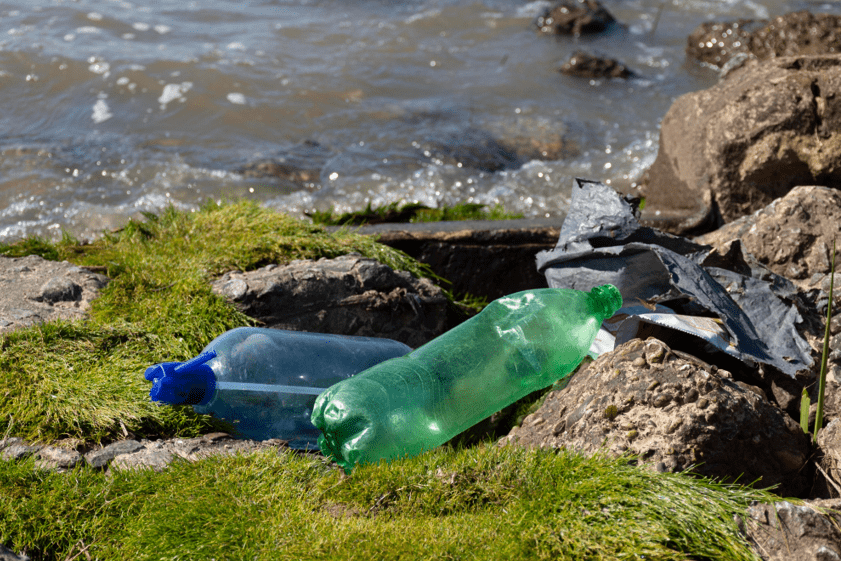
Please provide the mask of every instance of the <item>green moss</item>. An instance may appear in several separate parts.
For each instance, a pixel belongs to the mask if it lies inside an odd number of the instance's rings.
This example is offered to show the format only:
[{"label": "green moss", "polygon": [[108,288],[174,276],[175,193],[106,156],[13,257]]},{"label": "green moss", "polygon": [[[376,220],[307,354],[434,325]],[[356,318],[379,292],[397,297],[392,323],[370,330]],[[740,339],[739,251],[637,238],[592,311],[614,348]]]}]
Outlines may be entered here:
[{"label": "green moss", "polygon": [[609,420],[613,420],[618,416],[619,412],[618,408],[614,405],[610,405],[605,408],[603,414],[604,418]]}]

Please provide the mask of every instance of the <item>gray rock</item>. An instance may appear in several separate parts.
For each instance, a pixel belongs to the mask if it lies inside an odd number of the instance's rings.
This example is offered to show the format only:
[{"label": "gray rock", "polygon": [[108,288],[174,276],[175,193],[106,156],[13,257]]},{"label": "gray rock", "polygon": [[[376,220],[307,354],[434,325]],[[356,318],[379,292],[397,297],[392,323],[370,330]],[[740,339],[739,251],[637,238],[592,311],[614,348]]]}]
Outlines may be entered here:
[{"label": "gray rock", "polygon": [[119,455],[132,453],[142,448],[142,444],[134,440],[124,440],[111,443],[103,448],[89,452],[85,456],[85,461],[91,466],[95,468],[105,468],[115,457]]},{"label": "gray rock", "polygon": [[722,67],[739,54],[751,55],[750,44],[752,32],[766,24],[765,19],[760,21],[741,19],[733,22],[705,22],[700,25],[688,36],[686,50],[687,57],[713,66]]},{"label": "gray rock", "polygon": [[796,422],[765,398],[761,390],[742,381],[735,381],[730,373],[710,367],[683,353],[679,356],[663,343],[653,338],[646,341],[632,340],[603,355],[574,375],[565,389],[549,393],[539,410],[525,419],[521,427],[516,427],[500,444],[515,442],[530,447],[572,448],[590,454],[603,450],[616,455],[629,452],[654,469],[671,472],[682,471],[694,465],[692,472],[729,481],[748,483],[758,480],[761,486],[780,485],[775,491],[784,496],[796,496],[808,489],[809,481],[803,472],[809,453],[808,440]]},{"label": "gray rock", "polygon": [[764,62],[748,61],[713,88],[683,95],[675,101],[661,123],[660,146],[657,158],[642,181],[648,209],[658,209],[666,216],[675,215],[673,222],[662,226],[673,232],[687,232],[709,223],[730,222],[762,208],[799,185],[829,185],[838,183],[841,177],[841,97],[832,94],[841,86],[841,55],[779,57]]},{"label": "gray rock", "polygon": [[64,470],[73,468],[82,460],[82,456],[78,451],[74,450],[52,446],[45,446],[38,451],[37,455],[40,460],[37,465],[45,469],[59,469]]},{"label": "gray rock", "polygon": [[0,561],[30,561],[29,557],[23,554],[18,554],[2,545],[0,545]]},{"label": "gray rock", "polygon": [[0,452],[0,459],[9,461],[14,460],[19,460],[35,454],[41,447],[37,445],[19,444],[13,444],[6,447]]},{"label": "gray rock", "polygon": [[121,454],[115,457],[111,462],[109,466],[110,470],[152,469],[159,472],[169,465],[169,463],[173,461],[174,457],[172,453],[164,449],[146,448],[142,448],[135,452],[127,454]]},{"label": "gray rock", "polygon": [[80,300],[82,295],[82,287],[72,280],[65,277],[53,277],[41,286],[39,295],[34,299],[50,303],[63,302],[74,302]]},{"label": "gray rock", "polygon": [[23,439],[18,437],[9,437],[7,438],[0,439],[0,450],[4,449],[15,444],[20,444],[25,443]]},{"label": "gray rock", "polygon": [[719,248],[734,240],[739,240],[746,250],[771,271],[794,281],[804,289],[820,284],[828,278],[833,240],[839,237],[838,226],[841,222],[841,190],[818,186],[795,186],[784,196],[751,214],[740,218],[694,240],[699,243]]},{"label": "gray rock", "polygon": [[64,262],[49,261],[34,255],[18,258],[0,257],[0,322],[0,334],[55,319],[75,319],[83,317],[91,302],[109,281],[107,277]]},{"label": "gray rock", "polygon": [[749,506],[747,520],[736,520],[758,553],[767,561],[841,561],[841,531],[838,526],[841,521],[841,500],[820,500],[801,505],[796,505],[786,501],[770,504],[758,504]]},{"label": "gray rock", "polygon": [[841,496],[841,418],[835,418],[818,432],[817,442],[821,452],[820,464],[822,471],[817,479],[822,482],[826,494],[830,496]]},{"label": "gray rock", "polygon": [[267,327],[314,332],[391,338],[416,347],[443,333],[445,328],[447,300],[442,290],[427,279],[418,279],[405,272],[396,272],[375,260],[354,254],[315,261],[298,260],[284,266],[272,266],[245,273],[228,272],[213,283],[213,290],[232,299],[242,312],[263,322]]}]

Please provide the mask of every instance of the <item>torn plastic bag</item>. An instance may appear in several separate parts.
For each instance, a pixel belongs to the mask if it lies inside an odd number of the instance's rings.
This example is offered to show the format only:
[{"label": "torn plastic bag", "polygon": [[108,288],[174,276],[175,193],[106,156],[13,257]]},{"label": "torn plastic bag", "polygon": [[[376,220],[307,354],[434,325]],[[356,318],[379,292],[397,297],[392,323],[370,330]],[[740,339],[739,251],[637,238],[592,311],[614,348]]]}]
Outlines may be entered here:
[{"label": "torn plastic bag", "polygon": [[795,328],[803,320],[793,300],[797,291],[791,282],[766,270],[734,243],[725,259],[713,252],[711,247],[640,225],[636,208],[610,187],[598,182],[575,179],[571,204],[555,249],[537,254],[537,267],[545,276],[550,287],[575,289],[585,291],[607,282],[618,287],[626,304],[598,337],[592,355],[609,350],[612,336],[615,346],[639,335],[643,323],[690,334],[749,365],[757,363],[769,365],[791,376],[812,365],[811,348]]}]

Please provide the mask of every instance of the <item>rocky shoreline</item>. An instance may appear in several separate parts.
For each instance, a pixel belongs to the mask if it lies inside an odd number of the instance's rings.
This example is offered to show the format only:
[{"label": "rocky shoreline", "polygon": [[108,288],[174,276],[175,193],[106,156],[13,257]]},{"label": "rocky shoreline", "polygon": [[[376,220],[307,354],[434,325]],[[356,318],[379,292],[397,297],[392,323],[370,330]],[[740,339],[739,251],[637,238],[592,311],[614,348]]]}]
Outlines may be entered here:
[{"label": "rocky shoreline", "polygon": [[[798,12],[767,22],[710,22],[691,35],[687,55],[724,69],[719,85],[679,98],[662,121],[659,156],[646,175],[641,188],[649,203],[642,221],[714,248],[723,266],[744,253],[797,287],[789,299],[799,315],[798,329],[818,359],[828,294],[831,248],[841,233],[841,194],[834,187],[841,176],[841,99],[834,94],[841,84],[841,55],[834,54],[841,23],[829,16]],[[711,477],[776,485],[780,496],[805,499],[803,506],[782,500],[772,505],[754,505],[738,524],[763,559],[841,560],[841,312],[833,314],[824,425],[814,445],[800,428],[797,416],[803,387],[815,403],[817,362],[791,379],[770,375],[750,376],[748,368],[710,363],[654,336],[629,341],[583,368],[564,389],[550,392],[538,409],[499,440],[500,445],[577,449],[587,454],[606,449],[613,454],[633,453],[650,469],[673,472],[687,470]],[[417,348],[454,325],[441,288],[352,253],[335,259],[265,266],[253,272],[230,271],[215,281],[212,288],[247,314],[270,327],[395,338]],[[371,230],[382,242],[407,251],[464,290],[489,297],[545,285],[534,271],[534,254],[555,244],[560,226],[529,222],[517,224],[428,226],[423,229],[392,225]],[[285,447],[282,441],[255,442],[216,432],[192,439],[146,440],[126,432],[125,439],[94,448],[74,442],[39,444],[12,437],[0,439],[0,460],[11,461],[34,455],[38,468],[63,472],[83,463],[97,470],[165,469],[171,462]],[[6,289],[0,297],[0,333],[59,318],[80,318],[108,279],[96,271],[30,256],[0,259],[0,277]],[[594,0],[577,4],[579,16],[597,21],[572,20],[550,11],[541,18],[540,33],[584,33],[614,26]],[[0,546],[0,559],[24,559]]]}]

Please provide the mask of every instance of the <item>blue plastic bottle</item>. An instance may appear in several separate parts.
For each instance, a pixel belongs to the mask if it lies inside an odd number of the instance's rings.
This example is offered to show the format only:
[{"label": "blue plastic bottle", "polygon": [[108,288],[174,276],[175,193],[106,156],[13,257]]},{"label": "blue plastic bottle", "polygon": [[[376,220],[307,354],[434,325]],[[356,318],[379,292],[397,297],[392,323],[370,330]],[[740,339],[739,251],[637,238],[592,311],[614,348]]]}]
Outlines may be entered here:
[{"label": "blue plastic bottle", "polygon": [[308,333],[273,329],[243,327],[226,332],[209,343],[200,355],[189,361],[161,363],[147,368],[144,377],[153,383],[150,393],[151,400],[171,404],[191,404],[199,414],[209,414],[233,424],[236,436],[260,440],[275,438],[287,440],[293,448],[316,448],[319,431],[312,425],[310,418],[315,399],[325,388],[388,359],[404,355],[412,350],[407,345],[388,339]]}]

